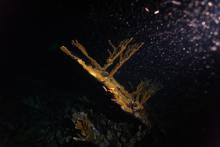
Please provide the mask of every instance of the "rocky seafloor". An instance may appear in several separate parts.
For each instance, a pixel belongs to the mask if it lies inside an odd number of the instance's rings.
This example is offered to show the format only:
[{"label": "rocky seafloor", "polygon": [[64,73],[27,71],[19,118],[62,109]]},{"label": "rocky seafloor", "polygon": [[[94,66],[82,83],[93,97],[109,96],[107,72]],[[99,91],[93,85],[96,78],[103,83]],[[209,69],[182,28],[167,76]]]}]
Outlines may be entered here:
[{"label": "rocky seafloor", "polygon": [[[1,101],[6,104],[4,106],[10,105],[9,109],[4,108],[4,112],[2,111],[0,123],[0,147],[32,146],[30,147],[56,147],[79,146],[117,147],[133,147],[145,145],[153,146],[157,146],[161,143],[155,135],[154,131],[162,133],[157,129],[148,127],[124,112],[118,110],[111,106],[110,107],[106,106],[100,107],[101,104],[95,102],[84,96],[51,96],[31,96],[22,98],[18,98],[18,100],[10,101]],[[12,109],[14,104],[15,109]],[[102,107],[106,108],[104,111]]]}]

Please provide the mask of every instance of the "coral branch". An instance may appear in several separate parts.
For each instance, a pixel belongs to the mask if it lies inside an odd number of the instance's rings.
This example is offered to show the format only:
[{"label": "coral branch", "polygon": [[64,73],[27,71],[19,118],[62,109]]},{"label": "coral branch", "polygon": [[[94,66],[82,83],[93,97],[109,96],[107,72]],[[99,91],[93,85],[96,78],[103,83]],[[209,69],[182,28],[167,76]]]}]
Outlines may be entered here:
[{"label": "coral branch", "polygon": [[[113,97],[112,100],[119,105],[124,111],[132,114],[137,118],[138,118],[144,123],[148,125],[149,123],[147,116],[145,115],[145,111],[144,104],[150,97],[154,91],[155,90],[150,90],[149,85],[148,83],[148,85],[143,81],[142,80],[136,88],[136,90],[131,93],[130,93],[119,83],[117,81],[113,76],[120,68],[126,62],[142,47],[144,43],[132,43],[133,39],[134,38],[130,38],[120,42],[118,46],[117,47],[113,45],[111,41],[109,41],[110,46],[112,46],[113,50],[114,51],[109,51],[109,57],[107,58],[107,62],[102,69],[99,63],[96,62],[96,60],[89,56],[88,52],[87,52],[86,48],[77,41],[73,41],[72,44],[79,49],[82,54],[92,63],[88,64],[80,58],[72,54],[66,47],[62,46],[60,49],[66,54],[79,63],[86,71],[100,82],[103,86],[105,90],[106,91],[112,94]],[[116,65],[113,68],[110,73],[107,70],[107,68],[116,62],[117,61]],[[78,122],[78,125],[81,125],[81,122]],[[146,87],[148,88],[146,91]]]},{"label": "coral branch", "polygon": [[82,54],[86,56],[94,67],[100,70],[102,69],[102,68],[99,63],[97,63],[95,59],[94,59],[90,56],[89,55],[85,47],[76,40],[72,40],[72,45],[74,46],[81,51]]},{"label": "coral branch", "polygon": [[119,61],[112,70],[109,75],[111,77],[113,77],[116,72],[121,68],[121,66],[131,58],[143,45],[145,43],[141,42],[143,43],[136,43],[128,46],[126,51],[121,53],[120,56]]},{"label": "coral branch", "polygon": [[137,86],[135,90],[131,93],[132,96],[135,100],[136,101],[142,104],[146,103],[153,94],[160,89],[160,86],[155,84],[155,83],[150,82],[152,81],[141,81]]},{"label": "coral branch", "polygon": [[110,40],[108,41],[110,46],[113,48],[113,49],[112,53],[109,49],[108,51],[109,53],[109,57],[107,58],[107,62],[104,66],[103,69],[105,70],[114,63],[115,60],[121,55],[122,55],[123,51],[126,50],[126,49],[128,45],[133,39],[134,38],[129,38],[131,39],[127,39],[125,40],[120,42],[117,48],[114,44],[113,46],[113,44]]}]

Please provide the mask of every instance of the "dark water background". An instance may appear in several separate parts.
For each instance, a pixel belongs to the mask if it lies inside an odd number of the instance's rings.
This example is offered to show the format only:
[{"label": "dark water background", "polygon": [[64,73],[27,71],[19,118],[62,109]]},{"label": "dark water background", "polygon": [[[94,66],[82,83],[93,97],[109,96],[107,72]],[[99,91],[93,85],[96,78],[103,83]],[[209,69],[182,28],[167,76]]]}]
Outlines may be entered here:
[{"label": "dark water background", "polygon": [[[106,56],[106,50],[108,47],[107,40],[111,39],[116,42],[129,37],[134,36],[137,40],[145,42],[145,47],[124,66],[116,76],[121,82],[126,85],[127,81],[136,84],[143,79],[152,79],[162,84],[163,88],[155,95],[151,99],[148,104],[154,114],[158,124],[163,131],[165,135],[163,140],[170,146],[203,146],[216,147],[220,145],[219,138],[219,116],[217,112],[219,93],[219,65],[220,54],[219,25],[216,21],[220,19],[220,5],[218,1],[210,1],[214,6],[206,1],[184,1],[180,4],[174,4],[170,1],[165,2],[159,1],[118,1],[114,0],[110,1],[93,1],[89,0],[73,1],[63,1],[59,0],[49,1],[20,1],[7,0],[1,1],[0,10],[1,15],[0,27],[2,39],[0,56],[1,74],[1,82],[0,109],[1,119],[5,122],[9,121],[15,123],[19,121],[20,117],[28,116],[28,110],[23,105],[22,100],[38,96],[51,101],[51,111],[59,110],[59,104],[63,97],[80,96],[84,95],[92,99],[102,111],[109,115],[114,114],[114,119],[119,119],[121,115],[117,116],[117,113],[112,113],[111,107],[105,111],[103,104],[109,104],[105,97],[106,96],[99,84],[82,70],[80,66],[63,55],[58,49],[60,45],[66,44],[70,43],[71,39],[78,39],[85,45],[92,56],[102,63]],[[205,12],[209,12],[212,17],[205,15]],[[154,14],[156,10],[160,10],[159,14]],[[117,106],[112,106],[112,109],[117,109]],[[151,12],[145,11],[147,7]]]}]

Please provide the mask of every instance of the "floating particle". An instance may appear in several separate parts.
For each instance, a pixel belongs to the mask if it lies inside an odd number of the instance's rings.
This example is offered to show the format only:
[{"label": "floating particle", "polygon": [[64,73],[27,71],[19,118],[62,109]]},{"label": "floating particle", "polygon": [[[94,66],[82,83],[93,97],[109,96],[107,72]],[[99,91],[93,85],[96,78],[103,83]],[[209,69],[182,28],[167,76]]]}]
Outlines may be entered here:
[{"label": "floating particle", "polygon": [[214,34],[216,36],[219,34],[218,31],[215,31]]},{"label": "floating particle", "polygon": [[201,56],[203,57],[201,58],[205,60],[206,58],[206,56]]},{"label": "floating particle", "polygon": [[217,47],[215,46],[213,46],[209,49],[212,51],[217,51]]},{"label": "floating particle", "polygon": [[146,12],[150,12],[150,10],[146,7],[144,8]]},{"label": "floating particle", "polygon": [[211,7],[213,6],[213,3],[212,2],[208,2],[208,6]]},{"label": "floating particle", "polygon": [[159,14],[159,10],[158,10],[153,13],[155,14]]},{"label": "floating particle", "polygon": [[214,41],[212,41],[214,45],[215,43],[215,46],[220,47],[220,40],[213,40]]},{"label": "floating particle", "polygon": [[173,0],[174,1],[171,1],[172,4],[177,5],[181,5],[181,2]]},{"label": "floating particle", "polygon": [[206,65],[205,67],[206,69],[210,69],[210,65]]}]

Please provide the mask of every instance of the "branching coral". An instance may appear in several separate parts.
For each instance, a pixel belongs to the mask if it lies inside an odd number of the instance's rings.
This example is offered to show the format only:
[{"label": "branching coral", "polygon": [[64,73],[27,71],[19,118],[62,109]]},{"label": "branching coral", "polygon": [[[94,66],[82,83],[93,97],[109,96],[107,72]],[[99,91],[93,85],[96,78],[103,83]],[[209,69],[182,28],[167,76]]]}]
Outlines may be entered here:
[{"label": "branching coral", "polygon": [[[114,77],[115,73],[142,47],[144,43],[142,42],[135,42],[133,38],[129,38],[131,39],[126,39],[122,41],[117,45],[113,45],[113,44],[110,40],[109,42],[110,46],[114,49],[112,51],[108,50],[110,56],[106,59],[106,63],[102,66],[94,59],[89,55],[85,47],[76,40],[77,41],[72,41],[72,43],[89,61],[89,63],[86,63],[85,61],[71,53],[71,51],[64,46],[60,48],[63,52],[79,63],[83,68],[100,82],[102,83],[105,90],[113,95],[113,96],[112,100],[121,106],[121,107],[124,111],[134,115],[136,117],[146,124],[149,124],[149,120],[146,116],[144,105],[145,102],[151,97],[154,92],[155,91],[152,91],[146,90],[146,85],[144,82],[140,82],[140,83],[134,91],[130,93],[119,83],[117,81]],[[113,66],[109,72],[109,67],[114,65],[114,68]]]}]

